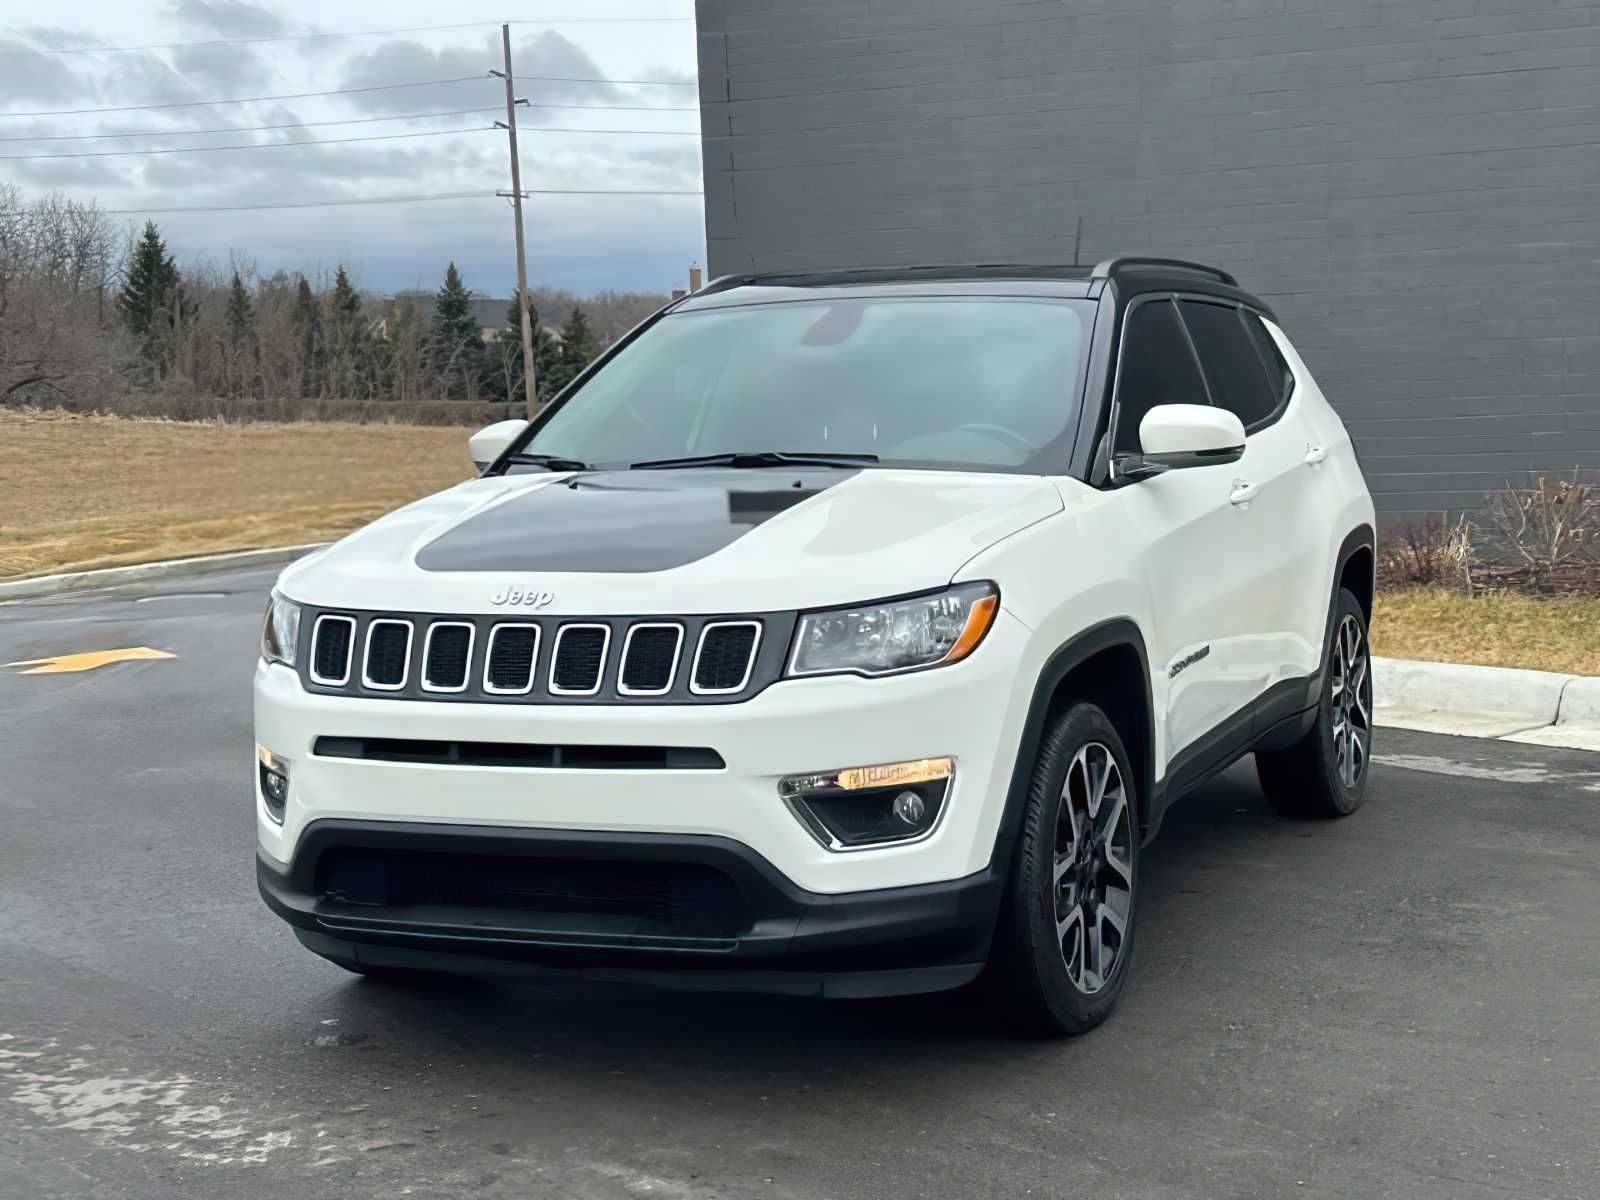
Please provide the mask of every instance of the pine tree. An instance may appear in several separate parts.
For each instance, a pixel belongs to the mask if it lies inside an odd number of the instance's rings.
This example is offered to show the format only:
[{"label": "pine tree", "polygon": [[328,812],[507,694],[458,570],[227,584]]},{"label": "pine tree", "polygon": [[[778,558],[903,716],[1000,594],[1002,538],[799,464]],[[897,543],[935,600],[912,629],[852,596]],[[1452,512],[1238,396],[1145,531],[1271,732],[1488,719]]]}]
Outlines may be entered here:
[{"label": "pine tree", "polygon": [[370,395],[372,357],[370,340],[361,308],[361,299],[342,264],[337,267],[334,286],[326,301],[324,380],[324,394],[343,399],[365,399]]},{"label": "pine tree", "polygon": [[174,327],[193,311],[184,299],[179,272],[154,222],[147,222],[142,235],[130,253],[124,286],[118,298],[118,306],[129,331],[138,339],[143,357],[159,373],[169,358]]},{"label": "pine tree", "polygon": [[471,302],[472,294],[463,284],[453,260],[448,265],[443,287],[436,293],[429,349],[429,365],[445,397],[468,399],[475,398],[476,384],[483,356],[483,345]]},{"label": "pine tree", "polygon": [[[485,387],[500,401],[521,402],[525,397],[519,292],[513,296],[508,306],[506,327],[496,333],[493,353],[488,359],[485,369]],[[552,392],[551,385],[560,375],[560,350],[555,340],[541,324],[537,309],[530,302],[531,337],[534,354],[537,396],[542,403]]]},{"label": "pine tree", "polygon": [[562,388],[579,374],[597,355],[599,348],[598,340],[587,315],[581,306],[575,306],[560,329],[561,340],[556,375],[556,379],[552,381],[552,391]]},{"label": "pine tree", "polygon": [[322,375],[323,340],[321,318],[317,299],[304,275],[297,277],[296,291],[291,312],[291,320],[300,357],[299,395],[303,398],[308,398],[316,394]]},{"label": "pine tree", "polygon": [[235,270],[230,283],[225,314],[225,360],[228,365],[228,387],[230,396],[244,396],[254,394],[259,362],[259,346],[254,309],[249,292],[244,286],[239,273]]}]

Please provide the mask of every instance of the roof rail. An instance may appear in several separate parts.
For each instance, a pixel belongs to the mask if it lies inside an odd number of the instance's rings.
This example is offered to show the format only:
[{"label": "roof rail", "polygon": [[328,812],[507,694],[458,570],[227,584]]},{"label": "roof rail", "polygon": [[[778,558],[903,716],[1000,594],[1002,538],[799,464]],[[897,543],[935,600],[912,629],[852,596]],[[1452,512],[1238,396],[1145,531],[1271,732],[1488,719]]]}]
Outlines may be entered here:
[{"label": "roof rail", "polygon": [[694,295],[721,291],[747,284],[758,278],[757,274],[749,272],[728,274],[716,277],[705,282],[699,290],[689,294]]},{"label": "roof rail", "polygon": [[1091,271],[1090,279],[1109,279],[1117,272],[1128,267],[1163,267],[1201,273],[1215,278],[1226,286],[1237,287],[1239,282],[1232,274],[1217,268],[1186,260],[1152,257],[1120,256],[1097,263]]}]

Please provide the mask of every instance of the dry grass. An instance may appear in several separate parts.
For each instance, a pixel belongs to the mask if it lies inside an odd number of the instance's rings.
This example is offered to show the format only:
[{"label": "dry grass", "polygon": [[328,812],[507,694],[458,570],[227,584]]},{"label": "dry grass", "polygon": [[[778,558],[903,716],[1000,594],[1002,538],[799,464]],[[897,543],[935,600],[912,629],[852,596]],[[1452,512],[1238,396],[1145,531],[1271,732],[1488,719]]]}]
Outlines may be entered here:
[{"label": "dry grass", "polygon": [[325,540],[356,528],[384,512],[471,476],[465,429],[389,425],[180,423],[0,408],[0,579],[147,561],[213,552]]},{"label": "dry grass", "polygon": [[1378,595],[1371,636],[1375,653],[1392,657],[1527,668],[1585,675],[1600,675],[1600,598],[1546,598],[1507,594],[1491,594],[1472,598],[1440,589],[1420,588]]}]

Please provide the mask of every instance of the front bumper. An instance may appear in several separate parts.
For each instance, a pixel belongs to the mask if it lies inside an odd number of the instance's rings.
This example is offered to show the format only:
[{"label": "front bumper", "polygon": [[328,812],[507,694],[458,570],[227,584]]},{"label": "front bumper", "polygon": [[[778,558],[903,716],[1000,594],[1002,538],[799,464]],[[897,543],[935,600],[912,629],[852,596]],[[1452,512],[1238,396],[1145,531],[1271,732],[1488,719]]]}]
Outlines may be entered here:
[{"label": "front bumper", "polygon": [[[258,850],[269,867],[284,872],[297,863],[300,842],[314,823],[333,820],[717,838],[748,849],[801,892],[830,896],[941,883],[970,877],[990,866],[1029,696],[1014,680],[1027,645],[1027,629],[1002,609],[980,650],[953,667],[878,679],[838,676],[783,681],[742,703],[718,705],[511,705],[404,701],[307,693],[291,669],[261,664],[255,676],[255,728],[258,745],[289,762],[290,792],[281,824],[256,796]],[[941,756],[955,758],[955,776],[937,826],[920,841],[837,854],[821,846],[778,795],[781,776]],[[321,739],[406,739],[593,747],[635,746],[712,749],[726,764],[718,769],[591,769],[382,761],[317,755],[312,747]]]},{"label": "front bumper", "polygon": [[[602,833],[319,819],[306,828],[290,869],[258,854],[257,875],[262,897],[312,951],[353,966],[429,969],[493,977],[650,983],[678,987],[856,997],[935,991],[962,985],[977,975],[986,959],[1004,876],[988,869],[955,881],[842,895],[806,893],[753,850],[726,838],[686,835]],[[687,884],[709,878],[727,885],[710,905]],[[407,880],[395,863],[421,863],[421,871]]]}]

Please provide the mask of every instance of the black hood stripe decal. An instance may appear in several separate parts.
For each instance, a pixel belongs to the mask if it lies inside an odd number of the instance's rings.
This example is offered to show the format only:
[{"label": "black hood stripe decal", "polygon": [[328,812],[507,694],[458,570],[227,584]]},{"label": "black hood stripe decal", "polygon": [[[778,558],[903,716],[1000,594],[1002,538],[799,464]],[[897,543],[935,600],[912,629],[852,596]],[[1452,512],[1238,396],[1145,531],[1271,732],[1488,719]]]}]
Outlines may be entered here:
[{"label": "black hood stripe decal", "polygon": [[415,564],[426,571],[575,572],[644,573],[680,567],[713,554],[766,521],[857,475],[856,470],[831,468],[698,469],[590,472],[518,495],[465,520],[422,548]]}]

